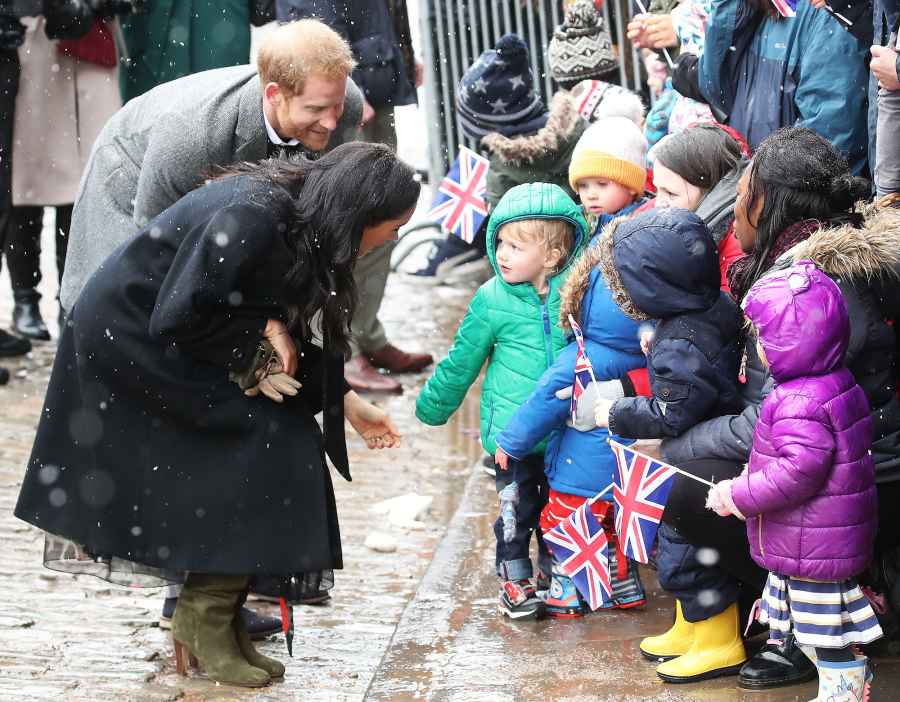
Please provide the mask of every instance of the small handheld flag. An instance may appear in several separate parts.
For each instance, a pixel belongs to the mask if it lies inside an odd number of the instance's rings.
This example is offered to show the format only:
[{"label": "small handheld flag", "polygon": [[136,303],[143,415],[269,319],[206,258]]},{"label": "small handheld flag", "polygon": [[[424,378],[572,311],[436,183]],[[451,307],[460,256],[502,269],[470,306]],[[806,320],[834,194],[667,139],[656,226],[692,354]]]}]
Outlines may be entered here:
[{"label": "small handheld flag", "polygon": [[650,553],[678,469],[634,450],[610,439],[609,444],[616,458],[618,470],[613,491],[615,514],[615,529],[624,553],[631,559],[641,563],[648,563]]},{"label": "small handheld flag", "polygon": [[578,350],[574,372],[574,378],[570,408],[571,420],[576,422],[577,408],[577,402],[587,388],[590,382],[596,382],[591,362],[586,353],[583,332],[570,313],[568,320],[574,335]]},{"label": "small handheld flag", "polygon": [[773,5],[781,16],[786,18],[795,17],[796,13],[797,0],[771,0]]},{"label": "small handheld flag", "polygon": [[577,589],[586,600],[592,611],[597,609],[612,598],[612,588],[610,575],[608,541],[602,527],[591,510],[589,505],[586,501],[566,519],[562,521],[544,536],[563,572],[571,577]]},{"label": "small handheld flag", "polygon": [[427,217],[441,223],[445,229],[468,243],[472,243],[481,224],[488,214],[486,200],[486,177],[489,165],[489,161],[466,147],[461,147],[460,152],[449,171],[439,185]]},{"label": "small handheld flag", "polygon": [[[797,0],[771,0],[776,9],[781,16],[787,18],[796,16]],[[853,22],[843,15],[839,13],[830,5],[826,4],[824,7],[825,10],[839,21],[848,27],[853,26]]]}]

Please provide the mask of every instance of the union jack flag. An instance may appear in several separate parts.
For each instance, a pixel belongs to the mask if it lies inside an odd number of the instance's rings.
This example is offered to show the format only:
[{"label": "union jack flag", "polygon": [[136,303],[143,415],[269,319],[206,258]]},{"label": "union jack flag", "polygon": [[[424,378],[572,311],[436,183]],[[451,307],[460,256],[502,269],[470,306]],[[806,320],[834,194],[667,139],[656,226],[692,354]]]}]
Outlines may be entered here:
[{"label": "union jack flag", "polygon": [[443,224],[445,229],[468,243],[472,243],[479,227],[488,214],[485,198],[486,190],[486,179],[489,161],[466,147],[461,147],[459,155],[450,170],[440,184],[427,217]]},{"label": "union jack flag", "polygon": [[796,16],[796,12],[797,0],[771,0],[776,9],[781,16],[787,18]]},{"label": "union jack flag", "polygon": [[609,561],[608,541],[601,525],[591,511],[589,504],[585,502],[566,519],[562,521],[544,536],[563,572],[571,577],[577,589],[586,600],[592,610],[596,610],[605,602],[610,600],[612,595]]},{"label": "union jack flag", "polygon": [[618,469],[613,490],[615,513],[615,529],[624,552],[630,559],[646,564],[677,472],[676,468],[638,452],[611,439],[610,446],[616,458]]},{"label": "union jack flag", "polygon": [[592,380],[595,380],[592,365],[586,354],[583,333],[580,327],[571,315],[569,315],[569,322],[573,332],[578,349],[574,373],[573,391],[571,399],[570,410],[572,421],[576,421],[577,404],[578,400],[584,392]]}]

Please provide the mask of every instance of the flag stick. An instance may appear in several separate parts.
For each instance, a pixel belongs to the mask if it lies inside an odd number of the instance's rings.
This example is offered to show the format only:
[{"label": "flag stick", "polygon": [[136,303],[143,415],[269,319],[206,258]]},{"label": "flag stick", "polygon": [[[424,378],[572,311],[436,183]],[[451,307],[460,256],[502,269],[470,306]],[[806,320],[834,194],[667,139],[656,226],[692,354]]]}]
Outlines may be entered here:
[{"label": "flag stick", "polygon": [[[667,49],[663,47],[662,51],[664,55],[670,69],[674,70],[675,66],[671,57]],[[649,14],[646,8],[640,0],[634,0],[642,14]]]},{"label": "flag stick", "polygon": [[600,499],[602,495],[606,493],[614,487],[615,483],[611,483],[604,488],[598,493],[593,497],[588,500],[588,505],[593,504]]},{"label": "flag stick", "polygon": [[709,487],[713,487],[714,483],[710,481],[683,470],[677,467],[646,455],[629,446],[624,445],[614,441],[612,439],[608,439],[607,441],[627,449],[644,457],[657,462],[666,467],[672,469],[678,473],[686,477],[709,486]]},{"label": "flag stick", "polygon": [[844,16],[834,10],[831,5],[826,4],[825,9],[836,18],[841,21],[849,27],[853,26],[853,22]]}]

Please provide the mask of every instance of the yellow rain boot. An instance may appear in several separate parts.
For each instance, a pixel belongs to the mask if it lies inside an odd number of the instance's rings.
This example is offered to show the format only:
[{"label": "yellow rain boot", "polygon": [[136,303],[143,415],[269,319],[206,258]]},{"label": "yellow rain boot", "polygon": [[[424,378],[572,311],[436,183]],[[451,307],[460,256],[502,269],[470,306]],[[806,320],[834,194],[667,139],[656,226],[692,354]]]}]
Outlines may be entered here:
[{"label": "yellow rain boot", "polygon": [[672,627],[663,634],[644,638],[639,645],[640,652],[646,659],[654,661],[667,661],[685,654],[689,650],[694,639],[694,624],[685,620],[682,610],[681,602],[676,599],[675,616],[675,621]]},{"label": "yellow rain boot", "polygon": [[678,683],[691,682],[720,676],[737,674],[741,666],[747,658],[740,632],[738,609],[734,603],[724,611],[708,619],[694,623],[694,638],[689,650],[683,655],[663,663],[657,667],[657,673],[665,682]]}]

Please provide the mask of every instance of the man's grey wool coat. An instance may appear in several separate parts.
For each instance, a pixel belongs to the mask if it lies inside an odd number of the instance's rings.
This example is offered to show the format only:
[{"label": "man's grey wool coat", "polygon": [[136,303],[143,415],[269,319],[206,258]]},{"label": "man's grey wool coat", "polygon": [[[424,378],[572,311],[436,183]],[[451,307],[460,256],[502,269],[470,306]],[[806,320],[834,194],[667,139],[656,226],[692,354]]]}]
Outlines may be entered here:
[{"label": "man's grey wool coat", "polygon": [[[226,166],[243,161],[257,161],[267,157],[268,139],[263,116],[261,87],[255,66],[248,65],[205,71],[166,83],[130,101],[108,121],[95,142],[81,182],[73,213],[60,300],[63,309],[69,311],[89,278],[116,247],[131,237],[156,216],[203,182],[205,175],[216,166]],[[344,112],[328,144],[329,149],[356,138],[362,114],[362,93],[348,78]]]}]

